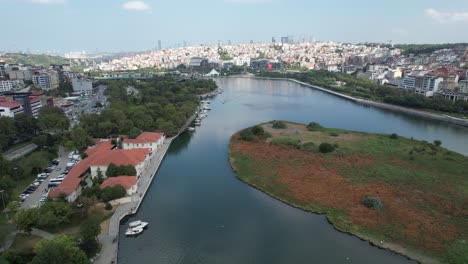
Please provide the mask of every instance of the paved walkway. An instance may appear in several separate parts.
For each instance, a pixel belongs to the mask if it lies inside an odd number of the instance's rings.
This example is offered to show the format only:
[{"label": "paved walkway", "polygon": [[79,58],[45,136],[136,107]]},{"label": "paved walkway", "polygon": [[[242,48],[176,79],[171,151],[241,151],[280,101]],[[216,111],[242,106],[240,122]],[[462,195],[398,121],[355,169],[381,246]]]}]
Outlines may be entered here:
[{"label": "paved walkway", "polygon": [[34,151],[38,147],[37,145],[33,143],[30,143],[26,145],[21,147],[21,148],[14,150],[5,152],[3,155],[6,159],[11,161],[14,160],[18,159]]},{"label": "paved walkway", "polygon": [[131,202],[124,204],[120,204],[114,213],[110,220],[108,234],[102,234],[98,236],[100,242],[102,247],[99,255],[95,262],[101,264],[117,263],[119,233],[120,221],[126,216],[136,213],[157,171],[171,143],[174,138],[164,139],[162,147],[156,152],[144,170],[138,182],[138,191],[131,196]]}]

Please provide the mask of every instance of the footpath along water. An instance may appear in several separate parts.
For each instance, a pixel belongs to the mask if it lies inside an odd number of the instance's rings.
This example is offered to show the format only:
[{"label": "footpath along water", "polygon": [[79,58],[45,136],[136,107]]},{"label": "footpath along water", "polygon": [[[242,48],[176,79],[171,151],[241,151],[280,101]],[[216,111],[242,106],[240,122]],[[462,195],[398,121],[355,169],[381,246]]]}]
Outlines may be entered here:
[{"label": "footpath along water", "polygon": [[151,224],[140,237],[126,238],[121,227],[118,256],[119,264],[128,263],[383,263],[413,263],[404,257],[372,246],[366,242],[335,230],[323,216],[307,213],[284,204],[243,183],[237,179],[228,162],[228,145],[231,135],[242,128],[273,119],[280,119],[302,122],[316,121],[327,127],[331,127],[372,132],[392,133],[427,141],[441,139],[444,147],[468,155],[467,128],[426,120],[357,104],[292,82],[241,78],[219,79],[225,92],[212,100],[211,110],[195,132],[182,134],[173,141],[137,213],[120,226],[141,218]]}]

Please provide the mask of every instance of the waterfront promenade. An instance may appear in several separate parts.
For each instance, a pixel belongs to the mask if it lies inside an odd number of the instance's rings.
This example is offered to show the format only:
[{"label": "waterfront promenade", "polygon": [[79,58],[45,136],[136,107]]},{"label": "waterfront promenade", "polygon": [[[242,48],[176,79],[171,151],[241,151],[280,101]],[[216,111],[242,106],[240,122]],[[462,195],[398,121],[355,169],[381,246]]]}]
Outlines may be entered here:
[{"label": "waterfront promenade", "polygon": [[119,231],[121,220],[126,216],[134,214],[137,212],[140,205],[143,200],[146,193],[153,180],[160,165],[167,152],[172,141],[175,137],[165,139],[163,144],[151,158],[140,177],[138,184],[138,189],[136,193],[131,196],[130,202],[118,205],[118,207],[112,216],[110,220],[108,233],[99,235],[98,237],[102,247],[99,255],[95,262],[101,264],[117,263]]}]

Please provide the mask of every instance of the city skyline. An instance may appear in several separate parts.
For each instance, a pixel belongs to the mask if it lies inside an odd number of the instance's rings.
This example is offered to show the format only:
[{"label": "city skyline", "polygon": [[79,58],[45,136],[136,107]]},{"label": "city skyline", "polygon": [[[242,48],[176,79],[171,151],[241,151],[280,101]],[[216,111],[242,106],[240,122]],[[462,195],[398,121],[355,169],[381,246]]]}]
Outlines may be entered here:
[{"label": "city skyline", "polygon": [[204,44],[216,45],[220,39],[226,45],[229,41],[233,44],[247,43],[251,41],[270,42],[273,36],[279,43],[281,36],[296,35],[298,41],[303,38],[320,40],[357,43],[364,42],[425,43],[468,42],[468,37],[461,32],[468,24],[468,10],[461,0],[455,0],[448,3],[434,0],[406,2],[399,0],[387,3],[382,3],[377,6],[368,0],[350,3],[333,0],[322,3],[310,3],[303,0],[286,1],[282,0],[207,0],[192,2],[175,3],[167,1],[103,1],[95,2],[88,0],[0,0],[0,7],[11,11],[2,15],[7,25],[4,30],[5,39],[0,44],[0,51],[65,52],[83,50],[88,52],[103,51],[139,51],[157,49],[161,39],[163,48]]}]

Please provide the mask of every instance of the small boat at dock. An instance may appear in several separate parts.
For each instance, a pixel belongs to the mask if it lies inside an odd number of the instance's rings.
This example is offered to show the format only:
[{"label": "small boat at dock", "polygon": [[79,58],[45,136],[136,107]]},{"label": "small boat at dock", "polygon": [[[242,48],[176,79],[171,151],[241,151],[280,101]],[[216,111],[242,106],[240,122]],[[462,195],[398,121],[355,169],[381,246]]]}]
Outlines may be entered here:
[{"label": "small boat at dock", "polygon": [[129,228],[144,228],[149,224],[148,222],[144,222],[139,220],[135,221],[134,221],[130,223],[129,224]]},{"label": "small boat at dock", "polygon": [[128,228],[125,233],[126,236],[135,236],[141,234],[143,232],[143,228],[141,227],[136,227],[134,228]]},{"label": "small boat at dock", "polygon": [[193,127],[188,127],[187,130],[191,132],[195,131],[195,128]]}]

